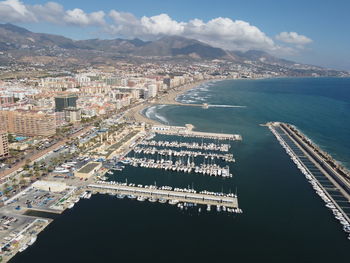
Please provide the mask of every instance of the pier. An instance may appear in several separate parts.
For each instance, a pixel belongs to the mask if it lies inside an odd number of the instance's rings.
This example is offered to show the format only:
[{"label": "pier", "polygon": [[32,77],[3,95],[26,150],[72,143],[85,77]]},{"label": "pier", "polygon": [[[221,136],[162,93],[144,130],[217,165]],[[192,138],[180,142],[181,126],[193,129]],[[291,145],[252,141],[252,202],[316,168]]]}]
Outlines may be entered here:
[{"label": "pier", "polygon": [[348,176],[348,171],[338,165],[335,160],[321,150],[315,145],[304,135],[293,126],[283,123],[275,122],[266,124],[274,135],[285,149],[295,163],[312,185],[317,194],[321,197],[326,204],[327,208],[331,209],[335,217],[343,226],[345,232],[350,233],[350,182]]},{"label": "pier", "polygon": [[156,155],[174,157],[185,157],[187,156],[192,158],[195,157],[201,156],[205,158],[216,159],[220,159],[229,162],[234,162],[233,154],[223,154],[210,152],[192,151],[184,150],[178,151],[170,149],[158,149],[155,147],[136,147],[132,150],[134,150],[135,154],[139,154]]},{"label": "pier", "polygon": [[215,151],[228,152],[230,148],[230,144],[225,144],[205,143],[199,143],[191,142],[193,143],[188,142],[168,141],[158,141],[154,140],[150,141],[149,140],[145,140],[139,143],[140,145],[153,146],[161,147],[180,148],[184,148],[200,150],[208,150]]},{"label": "pier", "polygon": [[220,105],[204,103],[197,103],[199,104],[191,103],[184,103],[174,100],[172,101],[162,101],[165,103],[159,104],[161,103],[153,102],[149,104],[154,105],[168,105],[181,106],[200,107],[204,109],[213,108],[246,108],[246,106],[238,105]]},{"label": "pier", "polygon": [[132,184],[130,185],[114,182],[101,182],[97,184],[89,184],[88,188],[94,191],[101,193],[106,193],[113,192],[117,194],[148,198],[152,199],[165,200],[169,202],[169,204],[176,204],[179,202],[185,203],[189,203],[213,206],[220,206],[228,208],[233,208],[238,209],[238,200],[236,195],[232,194],[222,194],[207,192],[208,191],[197,192],[191,189],[173,189],[170,187],[166,187],[146,186],[144,187],[140,185],[136,186]]},{"label": "pier", "polygon": [[170,135],[180,136],[185,137],[204,138],[208,139],[225,140],[238,141],[242,140],[242,139],[241,135],[235,134],[216,133],[208,132],[193,131],[194,126],[190,124],[186,124],[186,127],[180,126],[173,126],[157,125],[152,127],[152,131],[159,134]]}]

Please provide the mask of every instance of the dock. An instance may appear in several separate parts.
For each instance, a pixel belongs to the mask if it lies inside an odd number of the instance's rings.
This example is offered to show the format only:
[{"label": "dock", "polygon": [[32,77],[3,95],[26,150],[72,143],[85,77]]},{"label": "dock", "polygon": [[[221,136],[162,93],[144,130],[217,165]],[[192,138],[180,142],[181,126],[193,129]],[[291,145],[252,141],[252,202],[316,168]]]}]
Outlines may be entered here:
[{"label": "dock", "polygon": [[242,136],[238,134],[234,134],[218,133],[207,132],[195,131],[193,130],[194,126],[190,124],[186,124],[186,126],[172,126],[160,125],[156,125],[152,127],[152,131],[158,134],[168,135],[172,135],[186,137],[203,138],[208,139],[223,140],[227,140],[238,141],[242,140]]},{"label": "dock", "polygon": [[276,122],[266,124],[274,135],[285,149],[295,163],[312,185],[316,192],[324,201],[329,209],[331,209],[336,219],[339,220],[342,225],[345,232],[350,233],[350,178],[347,170],[339,165],[335,160],[312,143],[310,139],[309,139],[293,126],[289,124]]},{"label": "dock", "polygon": [[116,194],[129,195],[133,195],[138,197],[142,197],[167,200],[170,203],[175,201],[178,202],[198,204],[205,205],[222,206],[228,208],[238,208],[238,200],[236,195],[232,194],[227,194],[217,195],[201,192],[199,193],[193,190],[184,191],[163,189],[154,186],[150,187],[134,186],[113,182],[103,182],[96,184],[89,184],[88,187],[91,190],[101,193],[115,192]]}]

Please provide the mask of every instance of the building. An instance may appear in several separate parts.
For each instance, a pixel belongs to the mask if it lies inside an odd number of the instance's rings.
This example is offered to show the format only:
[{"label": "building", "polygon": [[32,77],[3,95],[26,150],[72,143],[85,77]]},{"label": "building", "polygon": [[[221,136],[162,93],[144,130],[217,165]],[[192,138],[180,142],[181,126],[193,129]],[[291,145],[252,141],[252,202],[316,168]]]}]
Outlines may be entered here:
[{"label": "building", "polygon": [[67,121],[72,123],[81,121],[81,110],[73,107],[67,107],[69,108],[65,108],[64,113],[66,122]]},{"label": "building", "polygon": [[15,101],[14,102],[14,97],[10,96],[0,96],[0,107],[3,106],[7,106],[14,103]]},{"label": "building", "polygon": [[75,95],[69,94],[71,95],[64,95],[55,97],[55,111],[58,112],[63,112],[66,108],[71,107],[76,108],[77,106],[77,101],[78,97]]},{"label": "building", "polygon": [[148,86],[148,93],[149,91],[148,95],[149,97],[153,97],[157,96],[158,89],[156,85],[154,84],[152,84]]},{"label": "building", "polygon": [[90,162],[88,163],[74,173],[75,177],[85,179],[89,178],[95,174],[102,166],[102,163],[96,162]]},{"label": "building", "polygon": [[50,115],[42,112],[17,110],[15,111],[0,111],[0,129],[5,131],[9,133],[13,133],[18,135],[31,136],[53,136],[56,132],[56,122],[55,115]]},{"label": "building", "polygon": [[0,159],[4,158],[8,156],[9,156],[9,152],[8,139],[7,132],[3,131],[0,131]]}]

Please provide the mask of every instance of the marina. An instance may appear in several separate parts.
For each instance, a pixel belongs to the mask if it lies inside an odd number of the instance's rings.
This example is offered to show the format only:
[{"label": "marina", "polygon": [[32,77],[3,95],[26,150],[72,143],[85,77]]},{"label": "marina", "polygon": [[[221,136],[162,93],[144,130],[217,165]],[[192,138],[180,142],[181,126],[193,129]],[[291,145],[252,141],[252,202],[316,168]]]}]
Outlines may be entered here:
[{"label": "marina", "polygon": [[201,143],[191,142],[193,143],[188,142],[170,141],[164,141],[160,140],[158,141],[154,140],[150,141],[145,140],[140,143],[140,145],[151,146],[167,147],[176,148],[184,148],[200,150],[208,150],[215,151],[228,152],[230,148],[230,144],[225,144],[205,143]]},{"label": "marina", "polygon": [[[288,124],[276,122],[271,123],[267,123],[267,125],[271,131],[276,137],[282,146],[291,157],[293,161],[305,176],[312,186],[315,191],[325,203],[326,207],[331,210],[334,216],[340,223],[343,227],[344,231],[349,234],[348,239],[350,239],[350,198],[348,172],[341,167],[329,156],[324,153],[316,146],[304,135],[294,127]],[[336,171],[331,166],[339,167]]]},{"label": "marina", "polygon": [[195,173],[199,173],[205,175],[216,176],[227,177],[231,177],[233,176],[230,172],[229,166],[221,167],[215,164],[208,164],[204,163],[196,166],[194,162],[190,162],[190,158],[187,159],[187,162],[180,160],[174,162],[170,160],[165,160],[163,159],[155,161],[154,159],[138,158],[127,158],[126,161],[131,165],[138,167],[138,166],[148,168],[154,168],[167,170],[169,171],[190,173],[194,172]]},{"label": "marina", "polygon": [[222,154],[210,152],[207,153],[199,151],[187,151],[183,150],[179,151],[168,149],[158,149],[154,147],[136,147],[133,149],[136,155],[140,153],[154,155],[156,154],[162,156],[186,157],[184,156],[192,157],[196,157],[201,156],[206,158],[215,159],[221,159],[228,162],[235,162],[234,157],[233,159],[233,154]]}]

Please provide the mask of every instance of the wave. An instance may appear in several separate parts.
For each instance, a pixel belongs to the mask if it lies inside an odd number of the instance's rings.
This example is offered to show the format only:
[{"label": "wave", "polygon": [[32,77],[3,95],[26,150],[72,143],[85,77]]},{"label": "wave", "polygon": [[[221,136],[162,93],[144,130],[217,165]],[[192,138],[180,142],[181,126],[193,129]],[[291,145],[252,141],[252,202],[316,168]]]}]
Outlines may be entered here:
[{"label": "wave", "polygon": [[163,115],[159,114],[159,112],[158,111],[168,105],[156,105],[145,109],[142,113],[144,115],[148,118],[154,120],[159,121],[165,124],[166,124],[170,123],[168,121]]}]

